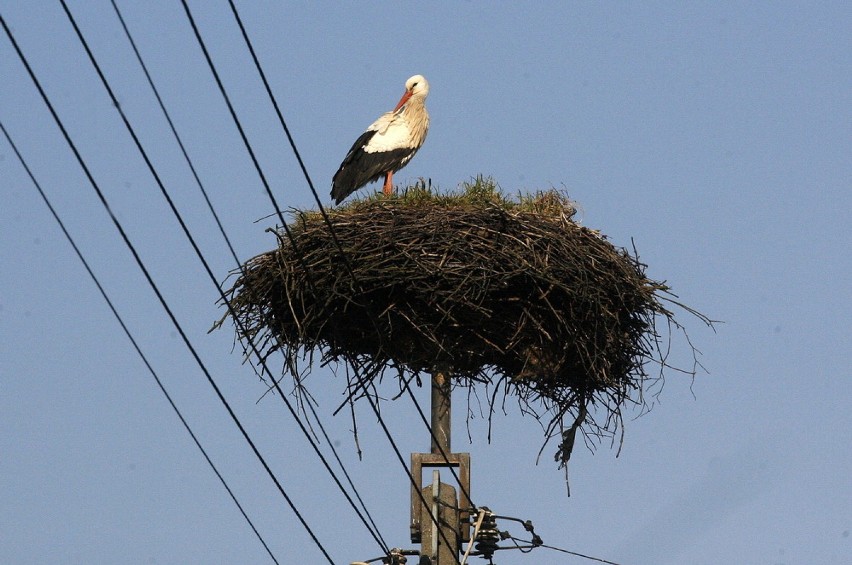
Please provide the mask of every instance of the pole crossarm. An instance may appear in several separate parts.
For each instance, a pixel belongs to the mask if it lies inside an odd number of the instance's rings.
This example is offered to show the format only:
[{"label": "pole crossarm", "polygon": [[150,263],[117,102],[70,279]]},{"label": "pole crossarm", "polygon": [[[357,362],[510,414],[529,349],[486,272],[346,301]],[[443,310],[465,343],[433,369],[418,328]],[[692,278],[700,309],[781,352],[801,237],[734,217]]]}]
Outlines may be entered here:
[{"label": "pole crossarm", "polygon": [[[453,467],[457,468],[460,485],[459,531],[462,542],[470,542],[470,530],[469,511],[472,507],[472,503],[468,496],[470,492],[470,453],[448,453],[446,459],[442,454],[428,453],[411,453],[411,474],[416,478],[422,477],[422,468],[446,468]],[[422,537],[422,524],[423,500],[418,490],[412,484],[411,491],[411,543],[421,543]]]}]

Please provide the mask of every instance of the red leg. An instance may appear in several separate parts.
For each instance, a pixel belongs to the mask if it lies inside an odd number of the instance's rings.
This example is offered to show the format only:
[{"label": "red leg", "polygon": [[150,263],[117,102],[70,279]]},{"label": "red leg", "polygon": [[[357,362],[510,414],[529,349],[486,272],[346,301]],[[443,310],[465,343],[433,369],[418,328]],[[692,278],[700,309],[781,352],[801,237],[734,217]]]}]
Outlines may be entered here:
[{"label": "red leg", "polygon": [[393,195],[393,189],[392,178],[393,172],[389,171],[386,175],[385,182],[383,188],[383,193],[387,196]]}]

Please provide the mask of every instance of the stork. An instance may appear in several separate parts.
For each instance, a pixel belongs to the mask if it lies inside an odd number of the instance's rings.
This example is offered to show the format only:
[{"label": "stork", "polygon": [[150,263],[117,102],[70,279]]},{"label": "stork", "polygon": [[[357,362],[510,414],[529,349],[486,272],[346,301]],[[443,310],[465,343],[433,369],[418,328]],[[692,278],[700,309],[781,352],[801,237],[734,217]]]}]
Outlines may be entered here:
[{"label": "stork", "polygon": [[386,196],[393,193],[392,175],[409,162],[425,141],[429,125],[429,116],[425,106],[425,100],[429,92],[429,84],[422,75],[414,75],[405,82],[405,92],[393,111],[383,114],[355,141],[333,178],[331,195],[336,204],[340,204],[350,193],[385,176],[383,191]]}]

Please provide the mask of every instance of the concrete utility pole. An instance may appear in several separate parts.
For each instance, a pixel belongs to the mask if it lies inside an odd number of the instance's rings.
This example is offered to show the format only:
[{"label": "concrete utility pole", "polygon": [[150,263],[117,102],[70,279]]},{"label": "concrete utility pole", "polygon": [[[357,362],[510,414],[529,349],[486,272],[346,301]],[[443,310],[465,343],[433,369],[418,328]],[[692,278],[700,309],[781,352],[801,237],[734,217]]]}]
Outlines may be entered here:
[{"label": "concrete utility pole", "polygon": [[[436,372],[432,374],[431,391],[431,423],[432,433],[430,453],[411,453],[411,472],[416,480],[421,481],[423,467],[433,468],[432,483],[417,489],[412,485],[411,502],[411,542],[421,544],[420,565],[449,565],[458,563],[461,544],[470,540],[469,511],[472,505],[469,499],[470,487],[470,453],[451,453],[451,378],[446,372]],[[441,481],[439,467],[457,467],[461,492],[461,505],[454,487]]]}]

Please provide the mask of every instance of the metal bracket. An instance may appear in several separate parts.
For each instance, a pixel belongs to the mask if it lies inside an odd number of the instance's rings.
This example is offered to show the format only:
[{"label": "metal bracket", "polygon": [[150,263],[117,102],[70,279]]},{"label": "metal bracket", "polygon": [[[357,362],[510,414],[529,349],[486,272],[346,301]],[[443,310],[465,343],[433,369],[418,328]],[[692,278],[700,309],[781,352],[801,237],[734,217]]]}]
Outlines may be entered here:
[{"label": "metal bracket", "polygon": [[[470,530],[469,509],[473,507],[469,497],[470,491],[470,453],[450,453],[446,459],[439,453],[411,453],[411,473],[417,483],[422,481],[422,468],[432,468],[453,467],[458,468],[458,478],[460,483],[459,502],[459,523],[457,528],[462,542],[470,542]],[[423,509],[423,503],[420,486],[411,485],[411,520],[410,527],[412,543],[421,543],[422,537],[422,530],[421,517]]]}]

